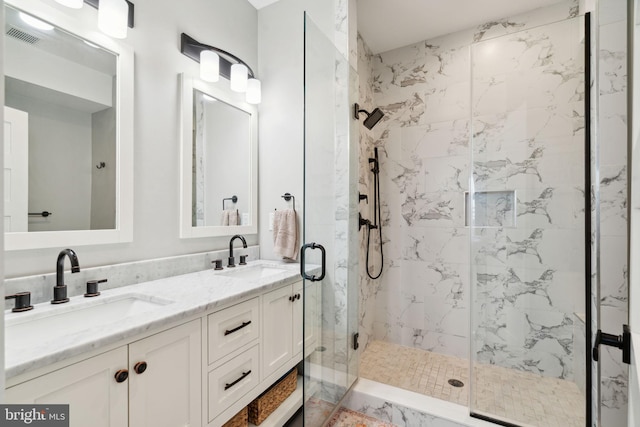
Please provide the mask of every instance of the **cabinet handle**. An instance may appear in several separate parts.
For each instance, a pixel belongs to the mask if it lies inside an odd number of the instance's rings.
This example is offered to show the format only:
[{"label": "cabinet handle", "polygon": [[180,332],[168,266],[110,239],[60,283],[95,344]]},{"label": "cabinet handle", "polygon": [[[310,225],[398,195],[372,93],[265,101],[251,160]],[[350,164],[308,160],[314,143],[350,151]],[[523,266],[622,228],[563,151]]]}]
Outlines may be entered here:
[{"label": "cabinet handle", "polygon": [[121,383],[127,380],[128,378],[128,370],[124,369],[120,369],[122,370],[118,370],[115,374],[114,377],[117,383]]},{"label": "cabinet handle", "polygon": [[244,322],[239,326],[235,328],[229,330],[225,330],[224,335],[225,336],[229,335],[239,330],[240,330],[249,325],[253,322],[251,321],[246,321],[248,322]]},{"label": "cabinet handle", "polygon": [[301,296],[300,292],[299,294],[298,292],[295,296],[297,300],[300,300]]},{"label": "cabinet handle", "polygon": [[295,295],[291,296],[288,297],[289,301],[293,302],[295,299]]},{"label": "cabinet handle", "polygon": [[232,387],[241,381],[249,375],[250,375],[252,371],[250,370],[246,371],[248,372],[243,372],[241,376],[241,377],[230,383],[226,383],[224,389],[225,391]]},{"label": "cabinet handle", "polygon": [[137,374],[141,374],[145,372],[147,368],[147,363],[143,361],[144,362],[139,362],[134,365],[134,370]]}]

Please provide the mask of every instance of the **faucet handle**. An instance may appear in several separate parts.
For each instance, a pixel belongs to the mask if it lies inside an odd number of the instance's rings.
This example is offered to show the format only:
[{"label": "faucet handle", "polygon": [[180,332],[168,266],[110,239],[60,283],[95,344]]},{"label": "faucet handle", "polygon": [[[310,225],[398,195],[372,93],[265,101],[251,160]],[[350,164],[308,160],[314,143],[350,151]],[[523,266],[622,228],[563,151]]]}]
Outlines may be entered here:
[{"label": "faucet handle", "polygon": [[247,263],[246,264],[246,260],[248,256],[249,255],[240,255],[240,260],[239,265],[246,265]]},{"label": "faucet handle", "polygon": [[213,261],[210,263],[215,264],[214,269],[215,270],[223,270],[222,261],[222,259],[217,259]]},{"label": "faucet handle", "polygon": [[103,279],[99,280],[91,280],[86,282],[86,292],[83,297],[93,297],[98,296],[101,294],[98,290],[98,284],[107,282],[107,279]]},{"label": "faucet handle", "polygon": [[30,292],[20,292],[12,295],[5,296],[5,300],[14,299],[16,300],[14,309],[13,307],[11,312],[21,312],[28,311],[34,308],[30,301]]}]

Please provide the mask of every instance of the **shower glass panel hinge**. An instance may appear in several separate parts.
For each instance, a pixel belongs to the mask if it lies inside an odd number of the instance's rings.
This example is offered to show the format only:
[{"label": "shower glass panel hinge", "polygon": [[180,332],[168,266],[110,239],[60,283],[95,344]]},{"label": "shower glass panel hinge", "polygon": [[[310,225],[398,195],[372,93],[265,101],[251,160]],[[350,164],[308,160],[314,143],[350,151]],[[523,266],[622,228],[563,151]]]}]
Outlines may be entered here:
[{"label": "shower glass panel hinge", "polygon": [[598,329],[592,355],[594,361],[599,361],[600,355],[600,345],[606,345],[618,348],[622,350],[622,359],[625,364],[630,364],[631,356],[631,343],[630,330],[628,325],[623,325],[623,335],[616,335],[605,333]]},{"label": "shower glass panel hinge", "polygon": [[359,346],[359,333],[354,333],[353,336],[353,348],[354,350],[358,350]]}]

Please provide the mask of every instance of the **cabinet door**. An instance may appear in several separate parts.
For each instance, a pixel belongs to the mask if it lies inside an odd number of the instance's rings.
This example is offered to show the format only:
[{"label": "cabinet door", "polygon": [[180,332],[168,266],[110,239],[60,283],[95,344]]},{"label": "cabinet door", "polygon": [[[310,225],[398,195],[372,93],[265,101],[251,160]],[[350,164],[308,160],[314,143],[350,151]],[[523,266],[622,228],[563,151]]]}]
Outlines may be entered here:
[{"label": "cabinet door", "polygon": [[264,294],[263,299],[263,333],[262,337],[263,349],[263,360],[262,379],[266,378],[293,357],[292,316],[292,306],[294,302],[292,299],[293,294],[291,286],[286,286]]},{"label": "cabinet door", "polygon": [[[202,426],[201,399],[201,328],[199,319],[130,344],[129,349],[129,391],[130,395],[129,412],[131,427],[198,427]],[[146,363],[146,370],[140,373],[136,373],[136,365],[142,362]]]},{"label": "cabinet door", "polygon": [[127,347],[122,347],[91,358],[7,389],[5,394],[6,403],[41,404],[69,404],[70,427],[126,427],[128,423],[127,411],[128,407],[128,381],[118,383],[115,379],[115,374],[118,370],[127,368]]}]

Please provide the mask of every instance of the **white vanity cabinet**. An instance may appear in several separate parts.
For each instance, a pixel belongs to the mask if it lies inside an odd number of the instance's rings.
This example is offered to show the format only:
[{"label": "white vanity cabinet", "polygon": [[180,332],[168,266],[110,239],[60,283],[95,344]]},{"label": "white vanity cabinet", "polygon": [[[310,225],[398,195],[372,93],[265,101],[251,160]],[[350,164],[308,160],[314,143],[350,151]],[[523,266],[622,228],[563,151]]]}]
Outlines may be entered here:
[{"label": "white vanity cabinet", "polygon": [[116,372],[127,369],[128,354],[126,345],[124,346],[55,371],[7,389],[5,393],[5,403],[26,404],[70,404],[70,427],[126,427],[128,423],[128,381],[118,383],[115,379]]},{"label": "white vanity cabinet", "polygon": [[[182,426],[201,427],[201,334],[200,319],[187,323],[52,372],[9,388],[5,391],[6,403],[70,404],[70,426],[75,427],[141,427]],[[115,378],[120,373],[120,382]],[[126,370],[128,378],[123,374]],[[144,362],[147,368],[142,368]]]},{"label": "white vanity cabinet", "polygon": [[295,283],[264,294],[262,303],[263,309],[263,341],[262,376],[263,380],[273,374],[302,350],[302,317],[303,305],[302,282]]}]

